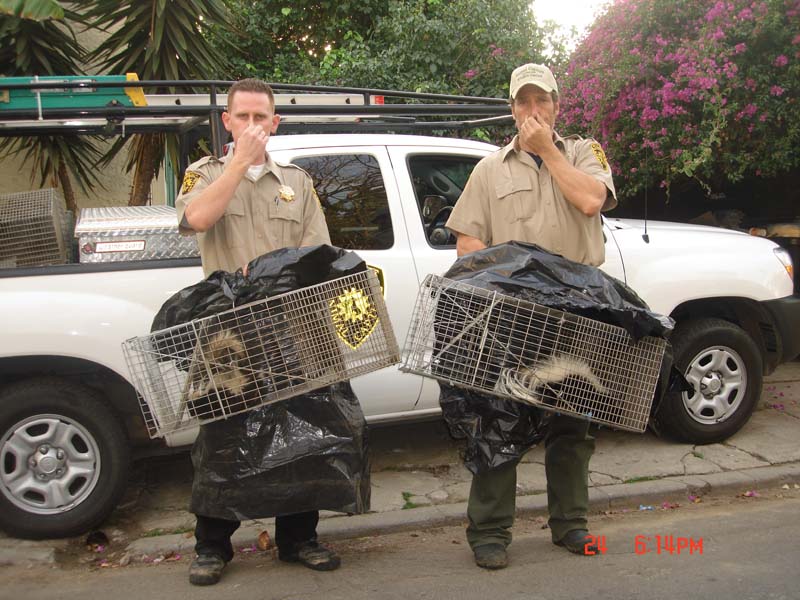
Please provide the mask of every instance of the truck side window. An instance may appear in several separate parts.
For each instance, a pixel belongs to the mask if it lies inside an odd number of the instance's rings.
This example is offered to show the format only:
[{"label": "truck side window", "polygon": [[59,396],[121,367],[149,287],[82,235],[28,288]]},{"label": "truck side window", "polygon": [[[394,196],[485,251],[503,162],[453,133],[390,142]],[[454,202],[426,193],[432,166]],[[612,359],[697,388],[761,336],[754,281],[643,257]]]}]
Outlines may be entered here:
[{"label": "truck side window", "polygon": [[295,158],[292,162],[307,171],[311,176],[324,211],[333,245],[351,250],[376,250],[392,248],[394,241],[393,230],[385,188],[377,158],[368,154],[340,154]]},{"label": "truck side window", "polygon": [[429,244],[435,247],[453,247],[456,239],[444,226],[472,171],[479,160],[476,156],[420,154],[409,156],[408,166],[414,188],[419,211]]}]

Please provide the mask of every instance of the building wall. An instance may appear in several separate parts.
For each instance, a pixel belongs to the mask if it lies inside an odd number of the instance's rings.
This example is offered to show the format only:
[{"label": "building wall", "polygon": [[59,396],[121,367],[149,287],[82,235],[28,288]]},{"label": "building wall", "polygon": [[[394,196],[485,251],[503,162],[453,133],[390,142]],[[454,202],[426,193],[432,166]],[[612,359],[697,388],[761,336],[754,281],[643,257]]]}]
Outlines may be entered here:
[{"label": "building wall", "polygon": [[[125,151],[123,150],[110,165],[98,169],[97,174],[102,186],[97,186],[88,194],[84,193],[73,179],[73,188],[75,192],[78,208],[127,205],[134,174],[125,172]],[[41,187],[53,187],[49,182],[39,187],[38,173],[32,180],[33,163],[23,161],[20,157],[0,160],[0,194],[35,190]],[[163,168],[158,179],[154,181],[151,190],[151,204],[164,204],[166,197]],[[105,146],[110,147],[112,141],[108,141]]]}]

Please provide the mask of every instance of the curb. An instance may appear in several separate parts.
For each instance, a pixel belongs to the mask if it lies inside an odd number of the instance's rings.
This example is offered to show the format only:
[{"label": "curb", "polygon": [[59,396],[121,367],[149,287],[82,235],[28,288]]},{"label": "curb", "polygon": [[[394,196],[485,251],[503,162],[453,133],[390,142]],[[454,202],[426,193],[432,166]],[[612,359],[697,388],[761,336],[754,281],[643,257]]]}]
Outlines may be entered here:
[{"label": "curb", "polygon": [[[800,462],[774,466],[756,467],[735,471],[689,476],[676,476],[624,484],[615,484],[589,488],[590,514],[643,504],[647,505],[667,501],[685,500],[690,493],[720,494],[781,485],[785,483],[800,483]],[[409,509],[323,519],[319,522],[318,531],[320,538],[332,541],[439,527],[463,525],[466,521],[467,502],[462,502]],[[185,553],[193,551],[194,539],[180,534],[138,539],[127,547],[126,552],[137,560],[144,556],[159,556],[170,552]],[[517,497],[516,516],[547,516],[546,493]],[[255,545],[259,534],[266,529],[272,537],[275,531],[272,525],[256,524],[242,527],[233,535],[234,547],[249,547]]]},{"label": "curb", "polygon": [[[761,488],[776,487],[786,483],[800,483],[800,462],[789,463],[702,475],[674,476],[645,481],[589,487],[590,515],[642,505],[657,505],[663,502],[685,500],[689,494],[723,494]],[[461,502],[351,516],[337,516],[321,519],[317,530],[321,538],[332,541],[441,527],[466,525],[467,502]],[[36,565],[57,566],[59,551],[66,547],[68,540],[51,540],[33,542],[9,538],[0,539],[0,566],[16,565],[31,566]],[[160,536],[140,538],[130,543],[124,552],[131,562],[146,562],[172,554],[193,554],[194,537],[183,533]],[[233,545],[237,548],[249,548],[257,544],[258,535],[265,530],[274,537],[274,526],[261,521],[255,521],[240,528],[233,536]],[[517,516],[547,516],[547,499],[545,493],[517,497]]]}]

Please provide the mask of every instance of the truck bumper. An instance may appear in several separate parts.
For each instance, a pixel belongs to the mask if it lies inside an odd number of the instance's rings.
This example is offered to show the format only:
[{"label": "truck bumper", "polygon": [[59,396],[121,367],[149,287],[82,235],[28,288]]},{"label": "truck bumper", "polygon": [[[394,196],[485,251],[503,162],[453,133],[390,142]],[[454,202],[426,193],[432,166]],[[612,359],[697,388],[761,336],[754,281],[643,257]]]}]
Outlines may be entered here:
[{"label": "truck bumper", "polygon": [[763,302],[764,306],[771,316],[781,343],[778,364],[792,360],[800,354],[800,293],[782,298]]}]

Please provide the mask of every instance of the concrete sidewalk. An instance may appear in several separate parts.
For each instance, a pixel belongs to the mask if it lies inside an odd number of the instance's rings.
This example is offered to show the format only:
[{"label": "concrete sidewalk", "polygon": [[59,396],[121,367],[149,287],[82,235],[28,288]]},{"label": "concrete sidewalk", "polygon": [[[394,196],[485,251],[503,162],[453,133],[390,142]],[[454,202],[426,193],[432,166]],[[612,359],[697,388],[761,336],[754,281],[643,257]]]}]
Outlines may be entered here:
[{"label": "concrete sidewalk", "polygon": [[[641,435],[603,429],[596,432],[597,448],[590,465],[590,511],[595,514],[611,510],[638,510],[691,502],[705,494],[742,494],[780,485],[800,486],[800,361],[782,366],[765,381],[761,401],[751,420],[739,433],[722,444],[698,446],[661,440],[649,433]],[[464,523],[471,476],[459,458],[460,444],[451,440],[442,421],[374,427],[370,430],[372,461],[372,513],[352,517],[325,513],[319,527],[320,538],[331,540]],[[186,511],[191,484],[191,467],[187,454],[176,457],[153,459],[137,464],[127,497],[102,529],[111,540],[106,553],[108,561],[150,561],[192,552],[194,516]],[[518,468],[518,514],[547,516],[543,447],[531,450]],[[82,548],[84,539],[30,542],[0,537],[0,563],[54,563],[71,548]],[[272,537],[272,519],[246,522],[233,538],[236,547],[246,552],[254,548],[260,533],[266,529]],[[98,561],[92,555],[81,562]]]}]

